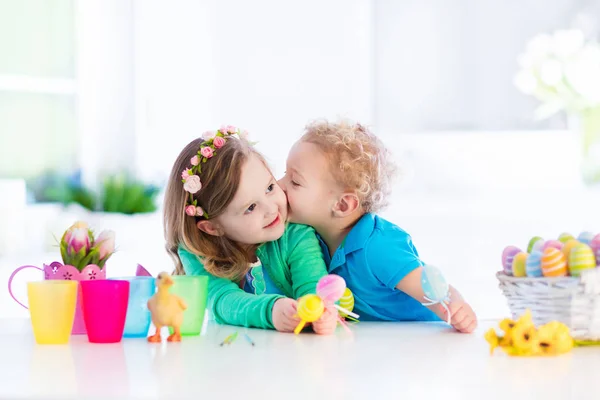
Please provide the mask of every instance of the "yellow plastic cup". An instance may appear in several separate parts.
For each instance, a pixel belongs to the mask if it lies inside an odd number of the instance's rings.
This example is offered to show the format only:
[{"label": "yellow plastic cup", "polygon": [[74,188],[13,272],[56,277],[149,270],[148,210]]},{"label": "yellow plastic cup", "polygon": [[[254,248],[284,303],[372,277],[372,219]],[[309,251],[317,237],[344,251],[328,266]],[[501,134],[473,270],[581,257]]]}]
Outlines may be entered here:
[{"label": "yellow plastic cup", "polygon": [[70,337],[74,319],[77,296],[78,283],[76,281],[64,280],[49,280],[37,282],[27,282],[27,290],[29,306],[33,331],[35,339],[38,344],[64,344],[68,343]]}]

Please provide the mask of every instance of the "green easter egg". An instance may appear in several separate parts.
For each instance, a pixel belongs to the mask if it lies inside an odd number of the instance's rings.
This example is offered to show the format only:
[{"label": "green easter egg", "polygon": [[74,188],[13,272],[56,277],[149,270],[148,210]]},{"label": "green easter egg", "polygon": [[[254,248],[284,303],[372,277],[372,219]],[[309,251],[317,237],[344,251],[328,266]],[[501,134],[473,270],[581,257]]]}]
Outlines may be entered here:
[{"label": "green easter egg", "polygon": [[513,260],[512,269],[513,272],[513,276],[518,277],[525,277],[526,275],[526,262],[529,255],[527,253],[521,252],[517,254],[516,254]]},{"label": "green easter egg", "polygon": [[528,244],[527,248],[527,252],[530,253],[531,253],[534,245],[539,241],[545,242],[543,238],[538,236],[533,236],[535,237],[531,238]]},{"label": "green easter egg", "polygon": [[559,235],[558,240],[564,244],[570,240],[575,239],[575,237],[570,234],[565,232]]},{"label": "green easter egg", "polygon": [[569,261],[568,265],[569,269],[571,275],[577,277],[581,275],[582,271],[595,268],[596,264],[595,256],[591,247],[585,244],[581,243],[572,248],[569,255]]}]

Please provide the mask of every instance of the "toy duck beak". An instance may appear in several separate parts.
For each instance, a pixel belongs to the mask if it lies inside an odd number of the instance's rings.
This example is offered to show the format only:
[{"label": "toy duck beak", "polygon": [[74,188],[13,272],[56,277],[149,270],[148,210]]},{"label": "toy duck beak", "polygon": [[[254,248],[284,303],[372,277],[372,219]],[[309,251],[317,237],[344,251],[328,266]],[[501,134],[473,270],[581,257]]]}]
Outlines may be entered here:
[{"label": "toy duck beak", "polygon": [[166,285],[170,286],[173,285],[174,281],[173,280],[170,276],[166,276],[161,280],[163,280],[163,284]]}]

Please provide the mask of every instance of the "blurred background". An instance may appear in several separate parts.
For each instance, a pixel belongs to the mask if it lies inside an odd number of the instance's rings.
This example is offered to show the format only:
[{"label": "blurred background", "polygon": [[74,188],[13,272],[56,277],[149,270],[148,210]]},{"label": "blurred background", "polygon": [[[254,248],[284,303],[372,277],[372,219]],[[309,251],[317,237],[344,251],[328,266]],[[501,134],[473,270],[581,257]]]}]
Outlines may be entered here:
[{"label": "blurred background", "polygon": [[[55,238],[77,219],[87,220],[94,230],[115,229],[118,251],[108,264],[109,276],[132,274],[138,262],[154,272],[173,268],[164,250],[161,214],[162,191],[174,159],[183,146],[203,132],[228,123],[248,130],[279,176],[284,172],[286,153],[310,120],[348,118],[367,124],[390,146],[403,173],[394,190],[392,204],[383,215],[411,233],[423,259],[440,267],[483,317],[500,317],[508,312],[494,275],[501,268],[500,253],[509,244],[525,247],[530,236],[556,237],[562,232],[600,231],[600,108],[600,0],[341,0],[286,2],[271,0],[173,0],[167,3],[156,0],[0,0],[0,278],[4,281],[17,266],[60,260]],[[22,313],[4,292],[0,294],[0,316]],[[34,271],[22,274],[15,286],[40,275]]]}]

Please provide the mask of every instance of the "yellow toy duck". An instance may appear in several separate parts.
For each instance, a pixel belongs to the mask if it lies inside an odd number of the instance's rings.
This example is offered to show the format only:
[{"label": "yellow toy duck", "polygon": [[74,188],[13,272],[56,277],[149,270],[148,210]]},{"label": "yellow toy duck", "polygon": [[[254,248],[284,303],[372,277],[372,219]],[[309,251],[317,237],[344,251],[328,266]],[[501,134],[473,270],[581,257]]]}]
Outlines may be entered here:
[{"label": "yellow toy duck", "polygon": [[157,292],[149,299],[147,304],[152,316],[152,321],[156,328],[156,333],[148,338],[148,342],[161,342],[161,336],[160,332],[162,327],[173,327],[173,333],[166,339],[171,342],[177,342],[181,341],[181,337],[180,328],[183,322],[183,313],[187,306],[184,300],[173,294],[169,293],[169,288],[175,283],[167,272],[161,272],[156,279]]}]

